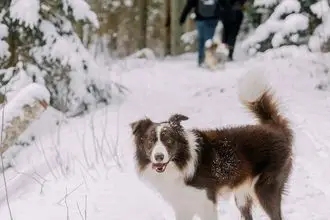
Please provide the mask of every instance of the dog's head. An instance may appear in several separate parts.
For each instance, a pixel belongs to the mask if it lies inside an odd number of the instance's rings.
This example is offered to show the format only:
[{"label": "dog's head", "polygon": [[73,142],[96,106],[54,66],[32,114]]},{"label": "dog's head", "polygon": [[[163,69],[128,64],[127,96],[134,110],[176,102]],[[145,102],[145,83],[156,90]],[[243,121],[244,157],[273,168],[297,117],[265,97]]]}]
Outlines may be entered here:
[{"label": "dog's head", "polygon": [[218,47],[219,42],[218,44],[218,42],[211,39],[210,39],[208,40],[207,40],[205,44],[206,52],[208,52],[212,54],[214,54],[216,51]]},{"label": "dog's head", "polygon": [[181,121],[188,120],[188,117],[180,114],[174,114],[165,122],[158,123],[154,122],[148,118],[141,119],[130,124],[134,138],[134,142],[136,149],[136,158],[140,171],[144,170],[149,164],[156,172],[160,173],[164,172],[169,163],[175,163],[179,168],[182,167],[183,160],[189,157],[189,149],[188,143],[183,126],[181,125]]}]

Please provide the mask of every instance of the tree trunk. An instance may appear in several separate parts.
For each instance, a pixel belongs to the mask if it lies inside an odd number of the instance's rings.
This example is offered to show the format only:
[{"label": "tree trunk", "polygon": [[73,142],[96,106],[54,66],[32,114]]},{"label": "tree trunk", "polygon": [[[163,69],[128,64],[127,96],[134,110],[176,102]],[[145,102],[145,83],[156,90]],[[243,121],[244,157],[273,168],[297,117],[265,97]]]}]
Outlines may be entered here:
[{"label": "tree trunk", "polygon": [[147,47],[147,28],[148,10],[148,0],[139,0],[139,11],[140,25],[140,29],[139,46],[138,44],[139,49],[142,49]]},{"label": "tree trunk", "polygon": [[165,55],[170,55],[171,53],[171,0],[166,0],[165,3],[165,11],[166,15],[165,28]]},{"label": "tree trunk", "polygon": [[180,1],[176,0],[171,0],[171,55],[177,55],[179,52],[178,48],[179,44],[180,34],[180,30],[179,32],[180,27],[178,23]]},{"label": "tree trunk", "polygon": [[171,54],[173,55],[177,55],[181,53],[182,53],[183,49],[181,39],[181,35],[183,34],[183,30],[179,23],[179,19],[181,14],[181,12],[185,3],[185,1],[181,0],[182,1],[176,0],[171,0]]}]

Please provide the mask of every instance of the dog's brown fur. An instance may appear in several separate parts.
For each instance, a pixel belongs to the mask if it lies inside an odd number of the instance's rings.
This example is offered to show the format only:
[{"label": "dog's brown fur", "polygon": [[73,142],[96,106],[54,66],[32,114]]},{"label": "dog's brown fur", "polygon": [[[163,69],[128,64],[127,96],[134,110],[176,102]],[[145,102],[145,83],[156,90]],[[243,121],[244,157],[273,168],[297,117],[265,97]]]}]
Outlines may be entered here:
[{"label": "dog's brown fur", "polygon": [[[190,177],[184,180],[186,185],[201,189],[205,189],[207,193],[207,197],[215,203],[218,195],[222,193],[225,188],[238,193],[246,183],[251,189],[246,196],[241,197],[235,194],[236,202],[242,216],[246,220],[252,220],[251,207],[254,202],[258,202],[269,216],[271,220],[282,220],[281,206],[281,202],[286,183],[292,168],[292,147],[293,135],[287,119],[279,114],[277,105],[269,91],[265,91],[255,102],[245,102],[246,107],[255,115],[259,122],[257,125],[249,125],[238,127],[225,128],[214,130],[201,130],[197,129],[189,130],[185,130],[179,123],[175,126],[169,129],[172,140],[168,147],[175,150],[178,155],[173,162],[176,164],[178,169],[184,169],[186,162],[192,158],[188,151],[191,147],[185,139],[185,132],[192,132],[195,136],[198,155],[194,174]],[[154,123],[149,119],[145,119],[132,124],[133,132],[137,149],[137,159],[141,173],[150,161],[147,151],[152,148],[148,141],[144,142],[142,141],[154,138],[151,134],[153,130],[160,123]]]},{"label": "dog's brown fur", "polygon": [[216,57],[216,50],[218,45],[216,43],[212,43],[212,45],[210,47],[205,49],[205,63],[207,64],[208,68],[213,69],[215,69],[218,62],[217,58]]},{"label": "dog's brown fur", "polygon": [[[206,188],[211,199],[215,200],[218,191],[225,186],[233,189],[242,185],[245,181],[250,180],[258,176],[258,180],[255,186],[255,193],[261,205],[272,220],[281,220],[281,197],[290,172],[292,167],[292,132],[288,125],[288,120],[278,114],[277,106],[272,99],[272,95],[267,92],[262,95],[258,101],[251,103],[247,103],[247,107],[255,114],[261,124],[257,125],[250,125],[242,127],[227,128],[207,131],[193,130],[199,138],[199,142],[202,147],[200,150],[199,164],[194,177],[187,184],[197,187]],[[252,219],[250,208],[251,206],[252,198],[247,198],[246,207],[240,207],[242,215],[247,219]],[[218,165],[212,169],[214,161],[220,161]]]}]

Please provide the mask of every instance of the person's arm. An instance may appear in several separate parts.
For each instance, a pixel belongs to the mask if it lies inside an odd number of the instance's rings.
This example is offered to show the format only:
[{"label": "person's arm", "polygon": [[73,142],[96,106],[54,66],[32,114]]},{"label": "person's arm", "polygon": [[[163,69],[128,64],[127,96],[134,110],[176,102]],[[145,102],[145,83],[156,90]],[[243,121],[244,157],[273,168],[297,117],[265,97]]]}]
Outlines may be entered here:
[{"label": "person's arm", "polygon": [[187,2],[181,14],[180,19],[180,24],[182,25],[185,21],[187,16],[192,9],[192,8],[196,7],[196,1],[194,0],[187,0]]}]

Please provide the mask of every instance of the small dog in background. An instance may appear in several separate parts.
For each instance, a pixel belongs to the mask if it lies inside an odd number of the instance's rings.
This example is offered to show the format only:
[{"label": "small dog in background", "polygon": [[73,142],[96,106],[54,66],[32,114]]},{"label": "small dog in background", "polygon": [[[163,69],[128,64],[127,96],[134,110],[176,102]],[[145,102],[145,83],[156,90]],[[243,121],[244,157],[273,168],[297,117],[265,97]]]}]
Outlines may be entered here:
[{"label": "small dog in background", "polygon": [[222,68],[223,69],[229,53],[227,46],[220,41],[215,39],[210,39],[206,41],[205,46],[205,62],[206,66],[212,70],[214,70],[218,68]]}]

